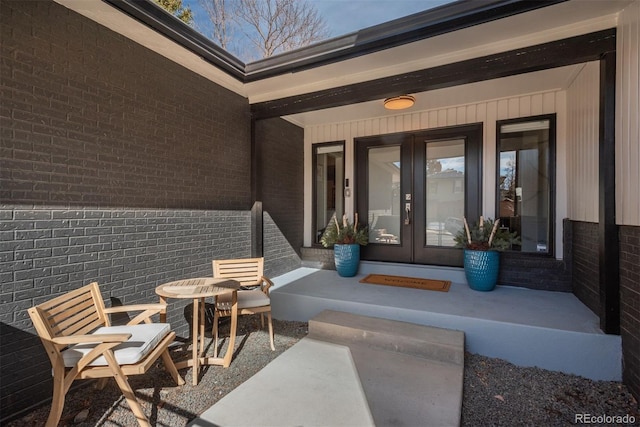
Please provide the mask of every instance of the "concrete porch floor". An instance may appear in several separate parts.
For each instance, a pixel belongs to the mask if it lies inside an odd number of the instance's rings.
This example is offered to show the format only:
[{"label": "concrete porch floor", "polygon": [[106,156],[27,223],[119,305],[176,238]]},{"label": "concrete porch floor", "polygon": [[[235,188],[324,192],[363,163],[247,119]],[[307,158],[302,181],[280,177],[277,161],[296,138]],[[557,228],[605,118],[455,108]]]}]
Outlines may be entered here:
[{"label": "concrete porch floor", "polygon": [[[454,268],[371,262],[362,262],[357,276],[352,278],[339,277],[336,271],[303,267],[273,279],[275,286],[271,293],[273,317],[283,320],[307,321],[324,310],[333,310],[461,331],[465,332],[465,347],[468,352],[504,359],[519,366],[536,366],[545,369],[579,375],[590,379],[621,381],[622,372],[621,336],[607,335],[600,330],[598,317],[570,293],[539,291],[499,285],[493,292],[476,292],[467,287],[463,269]],[[359,283],[360,278],[372,273],[451,280],[452,284],[448,293]]]}]

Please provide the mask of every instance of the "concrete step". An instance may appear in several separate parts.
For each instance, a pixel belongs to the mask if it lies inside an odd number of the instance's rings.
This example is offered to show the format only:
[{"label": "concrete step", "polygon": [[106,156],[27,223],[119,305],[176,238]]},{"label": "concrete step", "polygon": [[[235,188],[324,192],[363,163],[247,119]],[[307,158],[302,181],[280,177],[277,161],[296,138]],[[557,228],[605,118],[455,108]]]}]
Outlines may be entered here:
[{"label": "concrete step", "polygon": [[464,365],[464,332],[456,331],[373,317],[355,315],[349,313],[331,310],[326,310],[309,320],[309,337],[316,339],[345,345],[360,344],[375,348],[458,365]]},{"label": "concrete step", "polygon": [[326,310],[309,320],[309,338],[316,340],[348,346],[366,397],[375,425],[414,426],[420,425],[437,426],[454,426],[460,423],[463,387],[464,353],[464,336],[462,332],[330,310]]},{"label": "concrete step", "polygon": [[[324,311],[309,321],[309,335],[293,346],[190,423],[189,427],[234,426],[333,426],[356,427],[391,426],[459,426],[462,406],[464,336],[462,332],[422,326],[334,311]],[[452,360],[441,360],[448,354]],[[427,347],[436,347],[435,352]]]}]

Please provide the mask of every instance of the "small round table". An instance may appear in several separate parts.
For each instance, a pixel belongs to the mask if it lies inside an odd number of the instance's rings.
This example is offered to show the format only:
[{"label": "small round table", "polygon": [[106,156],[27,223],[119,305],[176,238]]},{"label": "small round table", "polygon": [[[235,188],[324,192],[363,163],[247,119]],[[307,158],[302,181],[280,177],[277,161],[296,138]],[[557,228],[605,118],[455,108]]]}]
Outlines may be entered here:
[{"label": "small round table", "polygon": [[[192,359],[176,363],[176,367],[180,369],[191,366],[193,367],[193,385],[197,385],[200,365],[219,365],[229,367],[234,349],[237,324],[237,291],[240,287],[240,283],[234,280],[208,277],[206,278],[196,278],[179,280],[161,285],[156,288],[156,292],[160,297],[160,302],[166,304],[166,298],[193,299],[192,340],[193,338]],[[204,310],[205,306],[204,301],[206,297],[213,297],[232,292],[232,310],[230,336],[227,351],[223,357],[206,357],[202,354],[204,350],[205,322]],[[166,322],[166,309],[160,313],[160,322]]]}]

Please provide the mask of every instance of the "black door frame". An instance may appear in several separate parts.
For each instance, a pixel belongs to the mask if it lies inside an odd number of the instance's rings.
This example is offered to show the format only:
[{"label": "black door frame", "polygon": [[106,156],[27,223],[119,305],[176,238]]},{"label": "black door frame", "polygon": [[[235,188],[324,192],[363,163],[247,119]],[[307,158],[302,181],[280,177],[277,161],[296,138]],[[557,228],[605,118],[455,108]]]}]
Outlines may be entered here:
[{"label": "black door frame", "polygon": [[[401,164],[410,166],[402,168],[400,195],[402,204],[411,203],[410,224],[400,223],[400,244],[394,245],[373,243],[362,248],[362,259],[371,260],[451,266],[462,266],[462,250],[457,248],[445,248],[426,245],[426,228],[424,212],[426,208],[425,169],[425,145],[417,141],[452,139],[465,139],[465,216],[469,218],[478,218],[482,210],[482,156],[483,122],[464,125],[358,138],[354,139],[356,155],[354,164],[356,181],[354,194],[356,202],[356,211],[363,215],[368,211],[368,196],[369,192],[366,167],[369,147],[390,146],[401,146]],[[411,202],[404,199],[404,194],[411,194]]]},{"label": "black door frame", "polygon": [[424,212],[426,212],[426,191],[424,187],[426,166],[423,162],[426,158],[425,145],[417,141],[432,141],[458,139],[465,139],[465,181],[464,185],[465,197],[465,216],[472,222],[477,221],[482,211],[482,167],[483,123],[472,124],[426,130],[416,133],[414,136],[416,151],[413,157],[418,161],[414,175],[414,195],[421,195],[415,198],[414,207],[415,213],[421,213],[420,217],[414,215],[414,263],[453,266],[463,266],[463,254],[462,249],[427,246],[426,241],[426,226]]}]

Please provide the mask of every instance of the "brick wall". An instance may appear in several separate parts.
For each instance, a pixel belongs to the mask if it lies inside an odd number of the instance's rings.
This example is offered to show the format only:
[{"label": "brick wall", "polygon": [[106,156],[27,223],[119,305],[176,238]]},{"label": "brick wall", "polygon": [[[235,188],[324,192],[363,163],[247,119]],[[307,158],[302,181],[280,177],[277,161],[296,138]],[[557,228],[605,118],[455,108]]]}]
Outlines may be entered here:
[{"label": "brick wall", "polygon": [[266,277],[274,277],[297,268],[301,266],[301,260],[295,249],[289,242],[269,213],[265,212],[263,218],[264,241],[265,273]]},{"label": "brick wall", "polygon": [[[300,249],[303,245],[304,173],[304,130],[282,119],[258,120],[255,128],[257,142],[261,144],[264,160],[262,173],[263,195],[263,209],[277,226],[288,242],[288,249],[294,250],[299,266],[300,262]],[[269,242],[265,232],[265,252]],[[293,259],[287,262],[294,262]]]},{"label": "brick wall", "polygon": [[[158,301],[153,289],[160,283],[185,277],[211,274],[211,258],[250,256],[251,248],[251,155],[249,107],[247,100],[51,1],[4,1],[0,2],[1,73],[0,84],[0,353],[1,385],[0,417],[4,420],[51,397],[50,364],[24,310],[52,296],[97,280],[107,301],[128,303]],[[297,258],[274,222],[265,221],[270,238],[265,243],[268,270],[282,274]],[[187,335],[186,305],[173,301],[167,318],[179,335]],[[285,215],[278,219],[284,224],[296,223]],[[303,217],[296,206],[288,215]],[[274,129],[288,129],[288,124],[278,123]],[[280,179],[294,180],[278,170]],[[293,184],[286,191],[297,191]]]},{"label": "brick wall", "polygon": [[621,299],[621,333],[623,345],[623,379],[625,383],[640,402],[640,227],[620,226],[620,277]]},{"label": "brick wall", "polygon": [[574,221],[573,224],[573,293],[588,307],[595,313],[599,315],[600,311],[599,282],[599,262],[598,247],[599,237],[598,224],[585,222]]},{"label": "brick wall", "polygon": [[539,290],[571,292],[572,274],[572,229],[570,220],[563,220],[563,235],[564,251],[562,261],[551,257],[534,254],[524,254],[504,252],[501,256],[500,271],[498,281],[500,285],[516,286]]},{"label": "brick wall", "polygon": [[0,177],[0,197],[4,203],[57,205],[206,209],[248,209],[250,201],[250,124],[247,100],[55,3],[48,1],[2,1],[0,18],[2,25],[2,101],[0,115],[2,134],[2,171]]},{"label": "brick wall", "polygon": [[[45,208],[29,209],[0,209],[2,285],[0,311],[1,333],[0,362],[3,417],[51,397],[51,381],[49,361],[39,340],[34,334],[26,309],[59,294],[97,280],[108,305],[111,297],[124,304],[155,302],[158,298],[154,291],[156,286],[179,278],[211,276],[211,260],[215,258],[248,256],[250,252],[250,213],[246,211],[134,210],[99,209],[71,210]],[[187,302],[170,301],[168,320],[179,335],[188,337],[188,324],[185,319],[184,310]]]},{"label": "brick wall", "polygon": [[[619,230],[620,246],[620,324],[622,341],[623,363],[623,381],[640,401],[640,227],[620,226]],[[599,284],[598,233],[598,224],[575,221],[573,225],[573,292],[581,301],[595,313],[599,315],[600,311]]]}]

